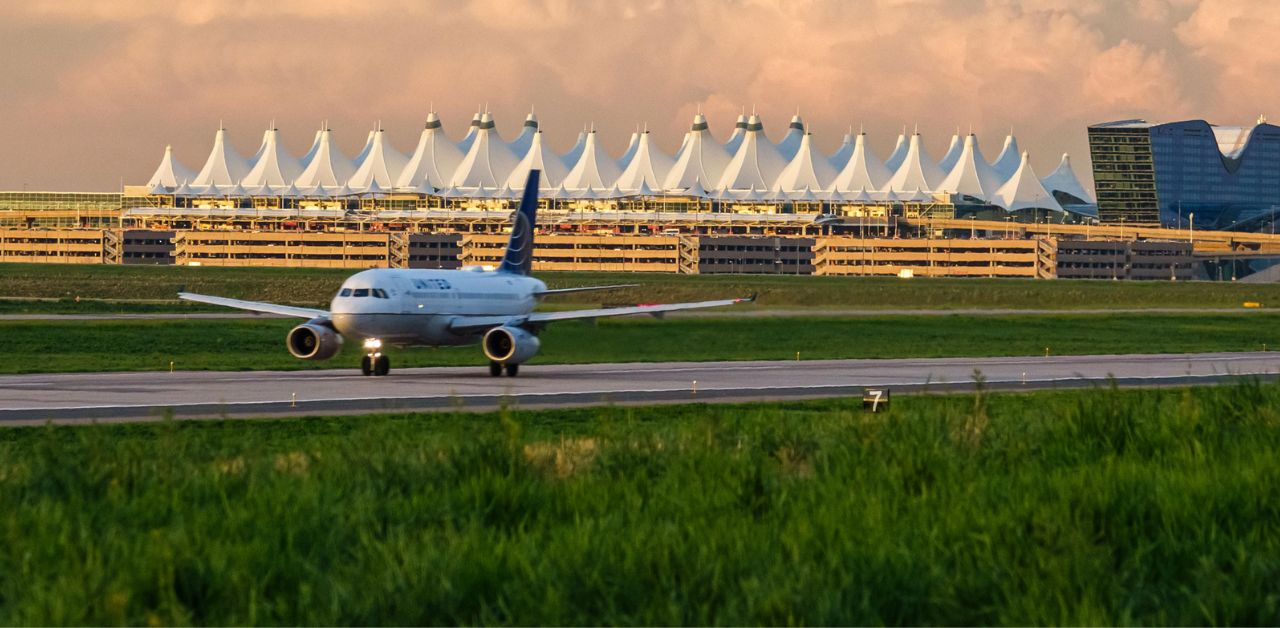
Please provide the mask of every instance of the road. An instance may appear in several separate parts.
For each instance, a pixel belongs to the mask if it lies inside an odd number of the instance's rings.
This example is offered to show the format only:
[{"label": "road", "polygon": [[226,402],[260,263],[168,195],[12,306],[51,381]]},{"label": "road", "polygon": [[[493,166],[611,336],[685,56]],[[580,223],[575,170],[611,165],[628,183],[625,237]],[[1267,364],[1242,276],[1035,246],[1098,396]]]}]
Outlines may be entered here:
[{"label": "road", "polygon": [[0,376],[0,424],[155,419],[170,411],[176,418],[203,418],[366,413],[407,410],[485,410],[503,406],[530,408],[626,403],[711,402],[813,398],[861,395],[865,388],[887,388],[900,393],[972,389],[977,371],[991,390],[1031,390],[1105,385],[1146,386],[1215,383],[1243,375],[1280,376],[1280,352],[1137,355],[747,362],[526,365],[518,378],[491,378],[484,366],[395,369],[389,377],[365,377],[346,371],[111,373]]}]

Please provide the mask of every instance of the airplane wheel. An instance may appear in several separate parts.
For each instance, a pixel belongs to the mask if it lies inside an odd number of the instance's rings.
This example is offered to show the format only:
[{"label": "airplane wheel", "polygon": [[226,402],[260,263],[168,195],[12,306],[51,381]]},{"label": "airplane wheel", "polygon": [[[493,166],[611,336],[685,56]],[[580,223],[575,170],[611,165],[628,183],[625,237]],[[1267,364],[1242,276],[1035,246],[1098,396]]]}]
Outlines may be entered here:
[{"label": "airplane wheel", "polygon": [[495,361],[491,361],[489,365],[489,369],[490,375],[496,377],[501,375],[503,371],[503,365]]},{"label": "airplane wheel", "polygon": [[510,364],[505,366],[507,376],[512,377],[516,377],[518,373],[519,368],[519,364]]},{"label": "airplane wheel", "polygon": [[367,376],[373,375],[374,371],[372,358],[369,356],[364,356],[361,361],[361,371],[362,375]]},{"label": "airplane wheel", "polygon": [[376,376],[385,376],[389,374],[390,367],[389,358],[384,355],[376,357],[373,362],[373,374]]}]

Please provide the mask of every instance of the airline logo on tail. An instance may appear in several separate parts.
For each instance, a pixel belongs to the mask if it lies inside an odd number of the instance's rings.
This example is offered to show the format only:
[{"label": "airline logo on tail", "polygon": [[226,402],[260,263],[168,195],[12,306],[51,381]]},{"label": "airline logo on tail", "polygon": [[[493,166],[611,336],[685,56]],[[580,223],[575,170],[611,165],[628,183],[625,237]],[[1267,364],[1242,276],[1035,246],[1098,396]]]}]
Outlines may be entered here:
[{"label": "airline logo on tail", "polygon": [[538,198],[540,170],[530,170],[521,201],[514,217],[511,235],[499,269],[502,272],[523,275],[531,274],[535,223]]}]

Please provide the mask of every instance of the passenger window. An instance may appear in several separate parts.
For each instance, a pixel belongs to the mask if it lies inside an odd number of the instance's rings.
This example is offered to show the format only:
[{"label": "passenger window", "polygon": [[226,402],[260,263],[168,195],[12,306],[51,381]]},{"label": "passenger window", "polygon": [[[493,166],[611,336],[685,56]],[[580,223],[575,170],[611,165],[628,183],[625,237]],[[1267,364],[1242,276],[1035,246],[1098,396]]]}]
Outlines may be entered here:
[{"label": "passenger window", "polygon": [[352,290],[348,288],[344,288],[340,290],[339,295],[341,297],[347,297],[351,296]]},{"label": "passenger window", "polygon": [[362,288],[360,289],[356,289],[352,292],[354,297],[368,297],[370,291],[366,288]]},{"label": "passenger window", "polygon": [[372,295],[377,298],[385,299],[389,298],[386,293],[383,289],[375,288],[372,291]]}]

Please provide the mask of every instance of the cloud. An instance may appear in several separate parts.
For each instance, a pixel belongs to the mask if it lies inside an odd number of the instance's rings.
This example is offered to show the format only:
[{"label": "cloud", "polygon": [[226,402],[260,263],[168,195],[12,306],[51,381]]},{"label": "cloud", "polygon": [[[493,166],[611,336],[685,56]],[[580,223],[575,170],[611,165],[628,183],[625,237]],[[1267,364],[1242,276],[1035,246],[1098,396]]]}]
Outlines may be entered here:
[{"label": "cloud", "polygon": [[224,0],[34,0],[0,6],[0,46],[15,63],[0,68],[0,82],[14,86],[0,105],[0,187],[112,188],[119,182],[145,180],[167,143],[187,165],[199,166],[220,118],[244,153],[253,150],[268,119],[276,119],[291,150],[303,151],[320,119],[330,119],[348,153],[358,150],[367,129],[380,120],[406,150],[433,102],[451,133],[460,135],[475,108],[489,103],[502,131],[512,135],[531,104],[536,105],[550,144],[565,149],[584,124],[595,123],[608,150],[619,154],[633,126],[647,121],[660,145],[673,151],[699,107],[722,138],[742,108],[757,108],[776,139],[798,106],[821,147],[832,151],[849,125],[865,125],[877,150],[886,152],[902,126],[918,125],[932,151],[941,152],[952,132],[973,126],[991,152],[1011,125],[1044,169],[1064,150],[1086,163],[1085,125],[1106,119],[1204,117],[1223,123],[1245,123],[1277,102],[1264,78],[1280,74],[1280,52],[1268,41],[1280,26],[1280,11],[1264,0],[1146,0],[1118,3],[1099,0],[750,0],[669,2],[664,0],[472,0],[468,1]]}]

